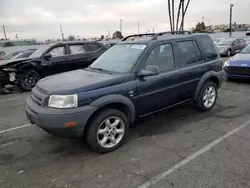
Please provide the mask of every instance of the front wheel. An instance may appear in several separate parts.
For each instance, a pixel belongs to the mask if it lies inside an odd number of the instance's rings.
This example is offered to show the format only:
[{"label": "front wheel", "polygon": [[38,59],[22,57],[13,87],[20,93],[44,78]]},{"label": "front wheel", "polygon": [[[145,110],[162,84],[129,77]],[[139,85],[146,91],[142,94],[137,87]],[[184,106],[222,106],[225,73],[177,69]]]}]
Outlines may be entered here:
[{"label": "front wheel", "polygon": [[201,89],[198,97],[197,101],[195,101],[197,108],[202,111],[207,111],[211,109],[212,109],[216,102],[217,98],[217,87],[215,83],[213,82],[206,82]]},{"label": "front wheel", "polygon": [[31,91],[31,90],[41,78],[41,77],[36,71],[32,70],[28,70],[23,72],[19,75],[19,81],[18,79],[19,84],[18,84],[21,90],[22,89],[24,91]]},{"label": "front wheel", "polygon": [[87,132],[86,139],[89,146],[95,151],[99,153],[105,153],[110,152],[116,149],[121,146],[125,139],[129,130],[129,123],[128,119],[124,113],[115,109],[105,109],[99,113],[90,121],[89,128]]},{"label": "front wheel", "polygon": [[233,52],[229,49],[227,52],[227,57],[231,57],[232,53]]}]

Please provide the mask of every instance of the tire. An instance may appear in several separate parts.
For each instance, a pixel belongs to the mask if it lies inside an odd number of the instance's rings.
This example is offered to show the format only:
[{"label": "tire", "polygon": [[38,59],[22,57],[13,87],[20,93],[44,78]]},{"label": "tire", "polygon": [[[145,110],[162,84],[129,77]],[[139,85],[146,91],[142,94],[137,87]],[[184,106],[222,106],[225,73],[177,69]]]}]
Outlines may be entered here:
[{"label": "tire", "polygon": [[[89,127],[87,131],[86,139],[87,143],[95,152],[100,153],[107,153],[115,150],[121,146],[126,138],[129,131],[129,122],[127,116],[122,112],[115,109],[105,109],[93,117],[90,121]],[[109,120],[109,123],[106,121]],[[119,124],[117,124],[118,122],[119,120]],[[119,129],[119,134],[118,132]],[[111,142],[113,141],[114,143]]]},{"label": "tire", "polygon": [[[217,98],[217,87],[215,83],[210,81],[208,82],[206,82],[202,87],[199,93],[197,101],[195,101],[196,107],[201,111],[206,111],[211,110],[214,106],[216,102]],[[212,92],[209,92],[211,88],[212,88]],[[209,95],[207,94],[210,93]],[[209,101],[211,102],[206,102]],[[204,99],[205,98],[207,99]]]},{"label": "tire", "polygon": [[21,90],[26,91],[31,91],[31,90],[41,78],[40,74],[38,73],[34,70],[27,70],[23,72],[19,75],[18,85]]},{"label": "tire", "polygon": [[232,50],[230,49],[228,50],[226,55],[228,56],[226,57],[231,57],[232,55]]}]

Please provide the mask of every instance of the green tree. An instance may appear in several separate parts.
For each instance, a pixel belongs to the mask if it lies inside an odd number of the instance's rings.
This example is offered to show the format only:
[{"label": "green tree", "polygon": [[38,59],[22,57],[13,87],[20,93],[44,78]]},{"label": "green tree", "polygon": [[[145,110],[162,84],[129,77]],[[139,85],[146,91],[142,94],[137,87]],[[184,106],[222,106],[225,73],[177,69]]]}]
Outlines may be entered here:
[{"label": "green tree", "polygon": [[199,22],[196,26],[194,30],[194,32],[199,33],[203,33],[208,31],[206,31],[206,27],[204,23],[204,22]]},{"label": "green tree", "polygon": [[122,39],[123,37],[121,32],[119,31],[117,31],[113,33],[112,38],[113,39]]},{"label": "green tree", "polygon": [[74,41],[75,40],[75,36],[71,35],[69,36],[68,37],[69,42],[70,41]]},{"label": "green tree", "polygon": [[4,47],[10,47],[15,45],[12,43],[12,42],[8,41],[4,43]]}]

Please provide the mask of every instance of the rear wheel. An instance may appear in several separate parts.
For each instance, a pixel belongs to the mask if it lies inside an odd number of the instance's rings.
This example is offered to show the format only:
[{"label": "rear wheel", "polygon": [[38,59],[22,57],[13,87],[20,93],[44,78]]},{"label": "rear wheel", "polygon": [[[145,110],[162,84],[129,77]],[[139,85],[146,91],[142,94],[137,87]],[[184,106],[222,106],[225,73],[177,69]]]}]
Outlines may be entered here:
[{"label": "rear wheel", "polygon": [[31,91],[31,90],[41,78],[41,76],[34,70],[27,70],[23,72],[19,75],[19,85],[20,89],[22,89],[24,91]]},{"label": "rear wheel", "polygon": [[198,109],[202,111],[207,111],[211,109],[212,109],[216,102],[217,98],[217,87],[215,83],[209,81],[204,84],[200,91],[197,101],[195,102]]},{"label": "rear wheel", "polygon": [[89,128],[87,132],[86,139],[89,146],[95,151],[99,153],[105,153],[110,152],[116,149],[121,146],[125,139],[127,135],[129,128],[129,123],[128,119],[124,113],[115,109],[105,109],[99,113],[90,121]]}]

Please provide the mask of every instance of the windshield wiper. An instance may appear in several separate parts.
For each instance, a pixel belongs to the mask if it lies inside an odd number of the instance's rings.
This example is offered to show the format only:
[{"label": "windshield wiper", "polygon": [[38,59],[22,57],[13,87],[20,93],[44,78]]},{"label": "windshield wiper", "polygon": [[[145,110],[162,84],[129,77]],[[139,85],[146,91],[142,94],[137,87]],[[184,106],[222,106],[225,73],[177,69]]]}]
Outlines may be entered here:
[{"label": "windshield wiper", "polygon": [[94,68],[89,66],[88,68],[92,69],[93,70],[97,70],[101,72],[106,72],[111,74],[112,72],[108,70],[100,68]]}]

